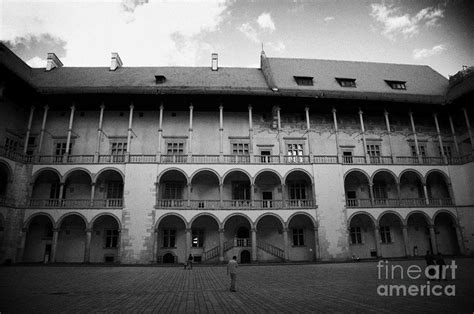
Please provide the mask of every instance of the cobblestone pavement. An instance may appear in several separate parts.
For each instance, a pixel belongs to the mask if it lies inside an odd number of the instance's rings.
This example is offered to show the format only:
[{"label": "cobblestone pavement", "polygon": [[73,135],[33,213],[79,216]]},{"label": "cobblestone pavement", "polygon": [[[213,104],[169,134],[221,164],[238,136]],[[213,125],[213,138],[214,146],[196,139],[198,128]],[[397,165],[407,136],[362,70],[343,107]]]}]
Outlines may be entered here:
[{"label": "cobblestone pavement", "polygon": [[[386,312],[474,312],[474,259],[457,259],[456,280],[431,281],[429,285],[455,285],[456,297],[444,296],[379,296],[376,289],[380,284],[427,285],[427,278],[412,280],[407,278],[394,280],[378,279],[377,262],[327,264],[240,266],[237,279],[237,292],[228,292],[229,280],[224,266],[196,267],[192,270],[184,270],[180,267],[130,267],[80,266],[20,266],[0,267],[0,313],[24,312],[117,312],[204,313],[251,312]],[[425,267],[423,260],[391,262],[406,267],[415,264]]]}]

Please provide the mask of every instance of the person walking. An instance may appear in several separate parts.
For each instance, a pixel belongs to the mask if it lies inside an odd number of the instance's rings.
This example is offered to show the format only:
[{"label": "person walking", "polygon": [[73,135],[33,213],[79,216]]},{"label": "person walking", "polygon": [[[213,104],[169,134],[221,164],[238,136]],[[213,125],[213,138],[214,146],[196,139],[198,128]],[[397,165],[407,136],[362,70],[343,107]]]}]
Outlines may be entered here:
[{"label": "person walking", "polygon": [[446,265],[442,254],[439,251],[435,258],[436,264],[438,266],[438,270],[439,276],[438,280],[445,279],[443,280],[447,280],[446,268],[443,266]]},{"label": "person walking", "polygon": [[[426,253],[425,258],[427,266],[436,265],[435,261],[435,257],[433,256],[429,250]],[[434,269],[430,269],[428,273],[429,273],[430,276],[433,276],[435,272],[435,270]]]},{"label": "person walking", "polygon": [[192,270],[193,259],[194,259],[192,254],[189,254],[188,261],[188,269]]},{"label": "person walking", "polygon": [[236,256],[233,256],[232,260],[229,261],[227,265],[227,275],[230,275],[231,282],[230,285],[230,291],[232,292],[236,292],[235,286],[236,282],[236,277],[238,265]]}]

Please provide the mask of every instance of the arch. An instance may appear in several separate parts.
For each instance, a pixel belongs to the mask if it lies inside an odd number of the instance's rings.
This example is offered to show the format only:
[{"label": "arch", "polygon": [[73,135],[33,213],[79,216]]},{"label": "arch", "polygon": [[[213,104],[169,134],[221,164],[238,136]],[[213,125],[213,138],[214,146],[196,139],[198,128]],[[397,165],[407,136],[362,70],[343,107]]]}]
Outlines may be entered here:
[{"label": "arch", "polygon": [[125,181],[125,176],[123,172],[119,169],[114,167],[106,167],[102,169],[94,175],[91,177],[93,177],[91,182],[95,184],[97,180],[100,176],[102,174],[107,171],[114,171],[118,173],[122,178],[122,181]]},{"label": "arch", "polygon": [[218,217],[211,213],[207,212],[203,212],[198,214],[191,219],[189,223],[189,227],[193,227],[192,226],[195,220],[197,220],[199,217],[208,216],[214,219],[217,224],[219,229],[222,228],[222,225]]},{"label": "arch", "polygon": [[420,210],[415,210],[408,213],[405,219],[405,225],[408,225],[409,218],[415,214],[421,214],[421,216],[423,216],[427,224],[429,225],[433,223],[432,219],[430,218],[428,214]]},{"label": "arch", "polygon": [[422,184],[425,185],[425,181],[426,182],[424,177],[418,170],[412,169],[405,169],[399,174],[398,178],[398,182],[401,182],[401,180],[404,174],[411,172],[415,174],[419,179]]},{"label": "arch", "polygon": [[313,176],[307,170],[300,168],[294,168],[290,170],[284,175],[282,183],[286,183],[288,177],[291,173],[296,172],[302,172],[306,174],[309,178],[312,185],[314,185]]},{"label": "arch", "polygon": [[265,168],[267,169],[262,169],[258,171],[255,175],[253,179],[253,184],[256,181],[259,175],[265,172],[270,172],[274,174],[279,178],[280,182],[280,184],[284,184],[283,178],[282,177],[276,170],[272,169],[271,169]]},{"label": "arch", "polygon": [[172,212],[170,212],[160,216],[160,218],[155,222],[154,229],[154,230],[158,230],[158,227],[162,220],[167,217],[170,216],[175,216],[181,219],[185,227],[185,229],[189,228],[189,225],[185,218],[181,214]]},{"label": "arch", "polygon": [[284,227],[288,227],[289,226],[291,221],[294,217],[298,215],[302,215],[306,216],[310,219],[313,224],[314,228],[319,228],[319,225],[316,219],[308,213],[300,211],[293,213],[288,219],[285,226],[284,224]]},{"label": "arch", "polygon": [[367,212],[357,211],[359,212],[355,212],[351,215],[349,217],[347,220],[347,225],[350,226],[353,218],[358,215],[364,215],[368,217],[371,221],[374,227],[376,226],[377,222],[373,215]]},{"label": "arch", "polygon": [[177,255],[174,252],[170,251],[166,251],[162,256],[162,263],[165,264],[171,264],[175,263],[177,259]]},{"label": "arch", "polygon": [[13,177],[13,170],[8,162],[4,161],[5,160],[0,159],[0,166],[4,166],[6,168],[7,176],[7,182],[11,182]]},{"label": "arch", "polygon": [[24,228],[28,229],[33,219],[38,216],[46,216],[50,221],[53,226],[54,229],[55,227],[55,221],[53,217],[48,213],[44,212],[37,212],[28,217],[26,221],[23,222],[23,228]]},{"label": "arch", "polygon": [[370,184],[372,183],[371,178],[371,176],[365,171],[359,168],[353,168],[346,172],[343,177],[343,181],[345,182],[348,176],[353,173],[360,173],[366,177],[368,183]]},{"label": "arch", "polygon": [[83,167],[79,167],[68,170],[63,176],[61,182],[65,183],[69,177],[70,176],[75,172],[80,172],[80,171],[84,172],[89,175],[91,182],[92,184],[93,177],[91,172],[87,169]]},{"label": "arch", "polygon": [[458,219],[455,214],[448,210],[444,209],[439,209],[441,210],[438,210],[434,213],[432,221],[434,225],[435,224],[437,216],[440,214],[444,213],[448,214],[453,221],[454,224],[457,225],[459,224]]},{"label": "arch", "polygon": [[185,177],[186,183],[186,184],[190,184],[191,181],[190,180],[188,175],[181,169],[176,167],[171,167],[173,168],[168,168],[166,169],[157,176],[157,183],[160,183],[163,176],[168,173],[174,171],[176,171],[180,173]]},{"label": "arch", "polygon": [[264,218],[266,216],[270,216],[274,217],[279,221],[280,221],[282,228],[285,228],[286,226],[284,221],[280,216],[276,214],[271,212],[261,214],[256,220],[255,223],[255,229],[257,229],[258,224],[262,218]]},{"label": "arch", "polygon": [[121,230],[122,224],[121,226],[121,222],[119,219],[115,214],[111,213],[101,213],[97,215],[93,217],[93,218],[89,224],[91,228],[93,228],[96,221],[98,219],[101,217],[108,216],[115,220],[117,224],[119,232]]},{"label": "arch", "polygon": [[232,213],[225,218],[222,223],[222,227],[225,228],[225,226],[229,219],[236,216],[240,216],[246,219],[249,223],[251,228],[254,228],[254,225],[250,217],[243,213]]},{"label": "arch", "polygon": [[35,183],[39,176],[45,172],[50,171],[56,174],[59,182],[63,182],[62,180],[63,176],[61,174],[57,169],[50,167],[44,167],[46,168],[42,168],[37,171],[32,175],[32,179],[31,182],[34,183]]},{"label": "arch", "polygon": [[75,212],[70,212],[62,215],[58,220],[56,224],[57,225],[52,225],[56,228],[60,228],[62,223],[67,217],[77,215],[75,216],[79,216],[82,219],[84,223],[86,228],[90,228],[86,217],[82,214],[78,212],[74,211]]},{"label": "arch", "polygon": [[394,180],[394,181],[397,185],[399,183],[398,176],[392,171],[388,169],[383,168],[381,169],[377,169],[372,175],[370,179],[373,184],[374,179],[377,174],[385,172],[391,175]]},{"label": "arch", "polygon": [[381,212],[376,221],[377,222],[377,226],[380,226],[380,222],[382,218],[386,215],[390,214],[394,214],[400,221],[400,225],[403,226],[405,225],[405,220],[398,212],[391,210],[388,210]]},{"label": "arch", "polygon": [[253,184],[253,178],[250,174],[250,173],[243,169],[238,168],[234,168],[225,172],[223,176],[222,177],[222,183],[224,183],[228,175],[229,175],[234,172],[240,172],[246,175],[248,178],[251,184]]},{"label": "arch", "polygon": [[438,169],[432,169],[428,171],[425,176],[425,181],[427,184],[429,176],[433,174],[438,174],[442,176],[446,185],[448,186],[451,185],[451,181],[448,175],[442,171]]},{"label": "arch", "polygon": [[206,171],[213,173],[216,177],[219,183],[219,185],[221,185],[223,181],[218,172],[211,168],[202,168],[198,170],[197,170],[191,174],[190,178],[189,176],[189,181],[191,184],[194,178],[194,177],[203,172],[207,172]]}]

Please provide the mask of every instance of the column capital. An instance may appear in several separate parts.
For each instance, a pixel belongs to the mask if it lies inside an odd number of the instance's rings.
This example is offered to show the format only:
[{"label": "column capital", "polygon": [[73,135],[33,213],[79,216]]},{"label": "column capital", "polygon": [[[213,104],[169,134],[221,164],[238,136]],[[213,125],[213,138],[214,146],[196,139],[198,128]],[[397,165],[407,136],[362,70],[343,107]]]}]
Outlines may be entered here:
[{"label": "column capital", "polygon": [[319,228],[317,227],[313,227],[313,231],[316,232],[320,231],[319,230]]},{"label": "column capital", "polygon": [[134,109],[134,105],[132,101],[129,107],[132,111]]},{"label": "column capital", "polygon": [[360,107],[358,112],[360,116],[361,114],[362,116],[363,112]]},{"label": "column capital", "polygon": [[76,107],[74,103],[73,102],[73,106],[72,104],[70,108],[72,110],[70,111],[75,111],[76,109]]},{"label": "column capital", "polygon": [[86,228],[85,231],[87,233],[92,233],[93,229],[91,228]]},{"label": "column capital", "polygon": [[433,117],[436,119],[438,115],[438,113],[437,112],[433,112]]},{"label": "column capital", "polygon": [[384,115],[387,116],[389,115],[389,113],[385,108],[384,110]]},{"label": "column capital", "polygon": [[52,228],[53,234],[54,232],[58,233],[60,230],[60,228]]},{"label": "column capital", "polygon": [[193,110],[194,107],[192,103],[191,103],[189,107],[190,110]]},{"label": "column capital", "polygon": [[337,111],[335,107],[333,107],[331,111],[333,112],[331,113],[336,113]]},{"label": "column capital", "polygon": [[101,105],[100,104],[100,109],[103,110],[105,109],[105,105],[103,101]]},{"label": "column capital", "polygon": [[305,106],[305,111],[308,112],[309,111],[309,107],[307,106]]},{"label": "column capital", "polygon": [[96,184],[96,182],[91,182],[90,184],[91,186],[95,186]]},{"label": "column capital", "polygon": [[223,105],[221,105],[223,104],[219,105],[219,110],[223,110]]},{"label": "column capital", "polygon": [[252,105],[248,105],[248,109],[250,112],[253,108]]},{"label": "column capital", "polygon": [[403,229],[407,229],[408,227],[408,225],[406,224],[402,224],[401,227]]},{"label": "column capital", "polygon": [[252,229],[251,227],[251,232],[254,233],[258,232],[257,231],[257,230],[254,226]]},{"label": "column capital", "polygon": [[191,233],[192,231],[192,229],[190,228],[186,228],[185,231],[185,233]]},{"label": "column capital", "polygon": [[225,229],[223,228],[219,228],[218,231],[220,233],[224,233],[225,231]]},{"label": "column capital", "polygon": [[159,108],[160,110],[164,110],[163,100],[162,102],[161,100]]},{"label": "column capital", "polygon": [[45,111],[48,111],[50,107],[48,105],[44,105],[43,107]]}]

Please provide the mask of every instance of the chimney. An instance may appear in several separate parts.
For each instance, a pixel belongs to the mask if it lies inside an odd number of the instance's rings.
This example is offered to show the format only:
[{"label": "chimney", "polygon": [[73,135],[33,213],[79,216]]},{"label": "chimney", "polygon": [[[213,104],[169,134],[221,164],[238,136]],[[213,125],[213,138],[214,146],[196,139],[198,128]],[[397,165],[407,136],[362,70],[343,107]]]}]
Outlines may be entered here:
[{"label": "chimney", "polygon": [[55,68],[59,68],[63,66],[63,64],[55,54],[56,53],[48,53],[47,58],[46,72],[47,71],[49,71]]},{"label": "chimney", "polygon": [[122,67],[123,64],[120,57],[118,53],[114,52],[112,52],[111,61],[110,71],[114,71],[118,68]]},{"label": "chimney", "polygon": [[218,54],[216,53],[212,53],[211,67],[212,71],[217,71],[218,69]]}]

